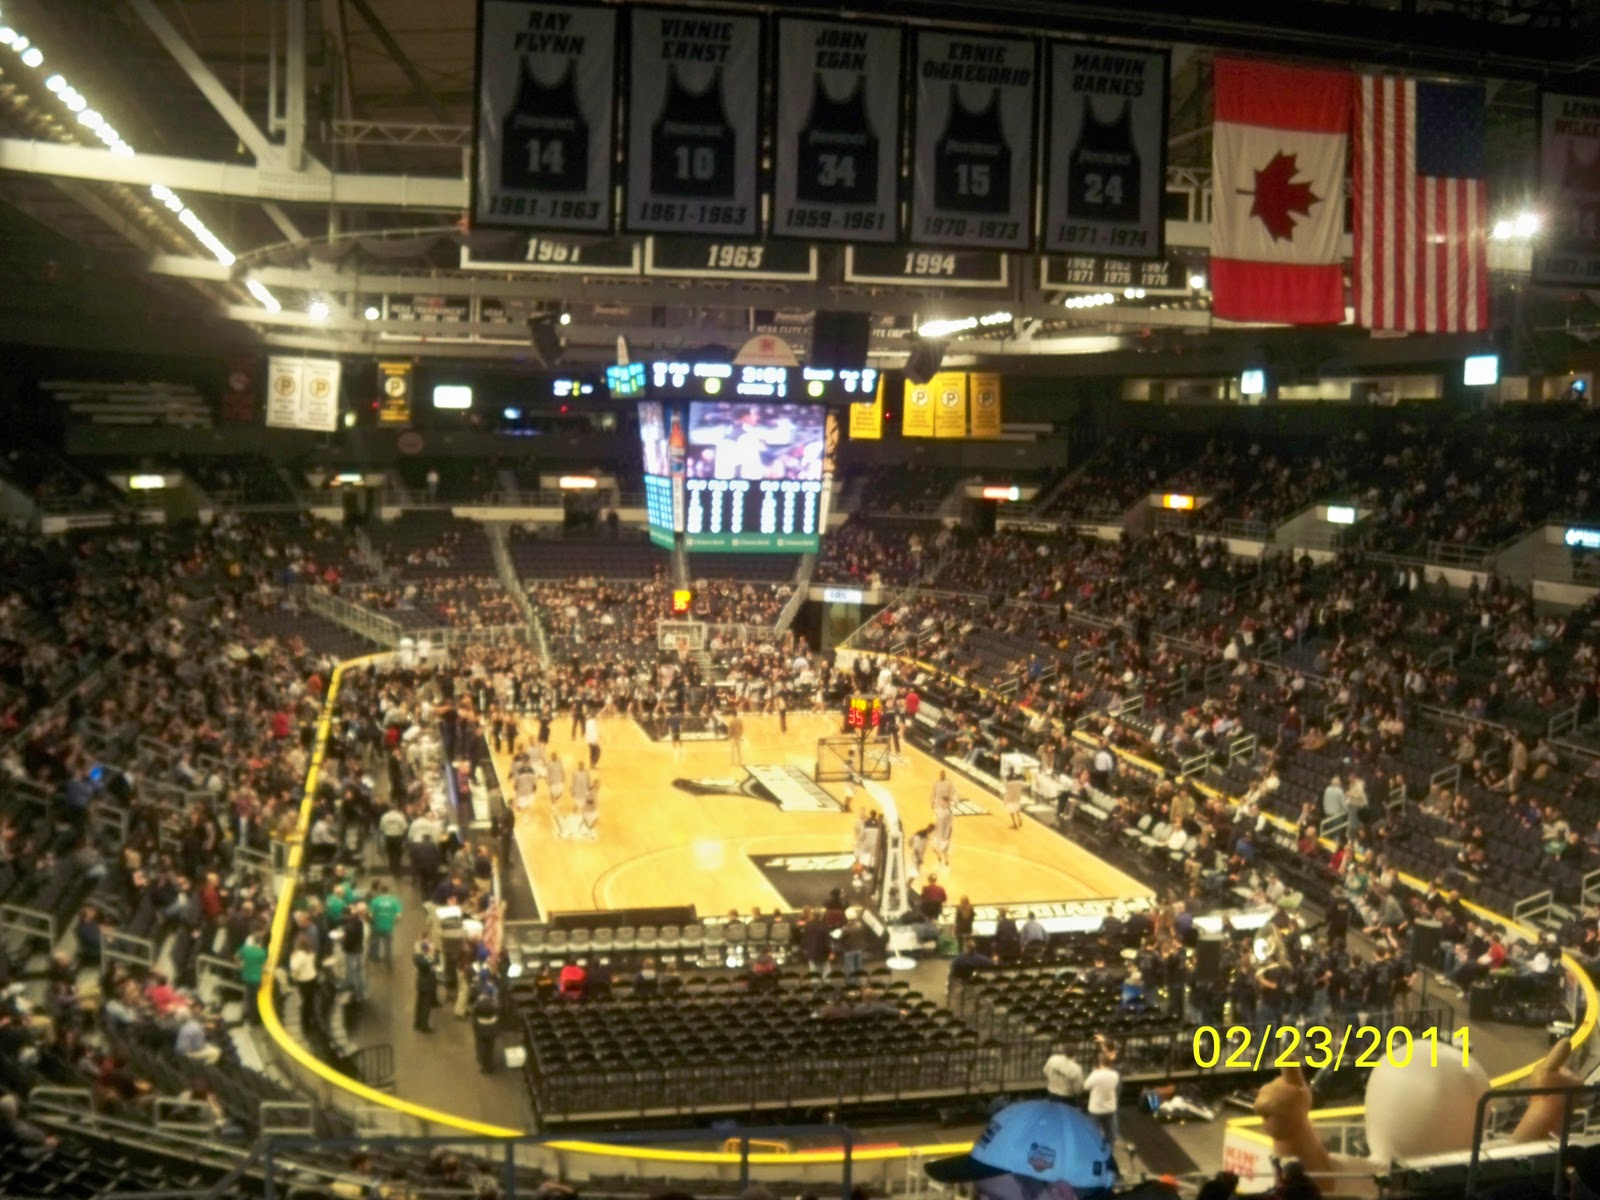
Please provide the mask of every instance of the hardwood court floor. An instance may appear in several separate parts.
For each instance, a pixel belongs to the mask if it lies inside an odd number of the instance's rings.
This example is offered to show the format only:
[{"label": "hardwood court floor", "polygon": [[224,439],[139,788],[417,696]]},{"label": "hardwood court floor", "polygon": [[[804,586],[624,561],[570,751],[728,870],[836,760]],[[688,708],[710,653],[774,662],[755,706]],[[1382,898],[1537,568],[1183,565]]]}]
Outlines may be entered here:
[{"label": "hardwood court floor", "polygon": [[[854,815],[844,812],[781,811],[776,805],[742,794],[695,795],[672,786],[674,778],[743,780],[727,741],[685,742],[682,761],[675,761],[670,744],[654,742],[629,717],[602,718],[598,836],[594,841],[558,837],[547,788],[542,782],[530,813],[517,817],[515,834],[541,914],[692,903],[703,916],[789,907],[748,855],[848,854],[853,846]],[[956,816],[950,867],[939,866],[930,853],[924,869],[936,871],[953,901],[966,894],[977,904],[1148,896],[1150,890],[1047,827],[1028,819],[1021,831],[1010,830],[999,798],[951,772],[960,798],[982,808],[982,815]],[[745,764],[796,767],[814,775],[817,738],[840,732],[836,715],[790,714],[788,734],[780,733],[776,716],[746,716]],[[906,745],[886,784],[899,806],[906,835],[932,821],[930,795],[939,768],[933,759]],[[569,773],[587,747],[569,736],[570,718],[562,715],[553,725],[550,753],[561,758]],[[509,753],[493,754],[505,794],[510,800]],[[521,742],[532,742],[537,724],[524,720]],[[558,808],[563,819],[572,814],[570,791]],[[842,801],[843,783],[821,785]],[[857,788],[856,807],[871,803],[864,790]]]}]

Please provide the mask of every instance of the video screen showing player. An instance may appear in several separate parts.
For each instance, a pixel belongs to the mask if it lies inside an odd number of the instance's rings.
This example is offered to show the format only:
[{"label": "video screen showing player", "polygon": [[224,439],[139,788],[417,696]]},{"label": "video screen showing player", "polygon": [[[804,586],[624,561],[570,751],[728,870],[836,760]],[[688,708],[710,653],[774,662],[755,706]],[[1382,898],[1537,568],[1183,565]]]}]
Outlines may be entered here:
[{"label": "video screen showing player", "polygon": [[638,406],[640,428],[645,474],[666,478],[671,474],[668,436],[664,420],[662,404],[655,402],[641,402]]},{"label": "video screen showing player", "polygon": [[754,404],[742,401],[696,402],[691,404],[687,472],[690,478],[732,480],[821,480],[823,465],[825,410],[817,405],[785,404]]}]

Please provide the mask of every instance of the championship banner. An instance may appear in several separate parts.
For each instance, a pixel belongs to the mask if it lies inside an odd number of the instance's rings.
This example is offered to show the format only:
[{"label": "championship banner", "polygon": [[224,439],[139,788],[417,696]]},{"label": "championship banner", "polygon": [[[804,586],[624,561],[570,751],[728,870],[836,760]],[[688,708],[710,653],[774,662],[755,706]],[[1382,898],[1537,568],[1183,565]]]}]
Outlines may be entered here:
[{"label": "championship banner", "polygon": [[480,0],[472,212],[474,225],[604,233],[611,228],[615,126],[615,64],[617,60],[617,9],[606,6],[584,6],[511,0]]},{"label": "championship banner", "polygon": [[299,428],[300,399],[303,388],[303,360],[296,358],[285,358],[274,356],[269,359],[266,423],[269,428]]},{"label": "championship banner", "polygon": [[1536,244],[1533,259],[1533,278],[1538,283],[1600,288],[1600,97],[1544,92],[1539,97],[1540,190],[1543,210],[1550,224]]},{"label": "championship banner", "polygon": [[259,359],[251,357],[227,359],[225,382],[219,405],[219,418],[223,423],[252,424],[258,419],[257,386],[261,364]]},{"label": "championship banner", "polygon": [[967,374],[959,372],[942,372],[934,377],[931,385],[934,393],[934,436],[938,438],[964,438],[967,434]]},{"label": "championship banner", "polygon": [[627,84],[627,157],[624,225],[631,231],[754,236],[759,226],[759,98],[762,93],[762,17],[711,11],[638,8],[629,11],[630,60]]},{"label": "championship banner", "polygon": [[1001,434],[1002,419],[1001,376],[993,373],[976,373],[969,376],[968,382],[971,411],[971,437],[976,438],[998,438]]},{"label": "championship banner", "polygon": [[915,384],[907,380],[904,386],[904,398],[902,418],[902,437],[934,437],[934,383]]},{"label": "championship banner", "polygon": [[852,440],[874,440],[882,438],[883,420],[883,376],[880,375],[874,396],[871,401],[862,403],[851,403],[849,410],[849,435]]},{"label": "championship banner", "polygon": [[783,17],[777,24],[777,63],[772,234],[810,239],[889,243],[898,237],[898,178],[902,73],[902,31],[895,27]]},{"label": "championship banner", "polygon": [[910,241],[920,244],[964,248],[1025,249],[1033,243],[1034,144],[1038,86],[1037,45],[1033,40],[978,36],[921,30],[914,33],[915,90]]},{"label": "championship banner", "polygon": [[1140,51],[1130,47],[1056,42],[1048,45],[1048,141],[1043,249],[1053,251],[1155,258],[1163,254],[1162,203],[1165,189],[1168,52]]},{"label": "championship banner", "polygon": [[396,362],[379,361],[377,373],[379,385],[378,407],[380,425],[408,425],[411,420],[413,365],[410,361]]},{"label": "championship banner", "polygon": [[337,426],[341,365],[338,360],[279,357],[269,359],[269,381],[267,411],[267,426],[271,427],[333,432]]}]

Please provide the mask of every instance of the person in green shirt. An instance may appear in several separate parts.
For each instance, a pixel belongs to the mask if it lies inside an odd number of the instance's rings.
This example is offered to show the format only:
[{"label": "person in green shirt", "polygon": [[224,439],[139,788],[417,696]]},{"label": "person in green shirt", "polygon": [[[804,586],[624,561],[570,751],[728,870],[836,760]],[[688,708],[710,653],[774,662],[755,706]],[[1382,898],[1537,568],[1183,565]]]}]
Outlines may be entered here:
[{"label": "person in green shirt", "polygon": [[367,903],[370,919],[369,940],[369,959],[392,967],[392,938],[395,927],[403,911],[403,906],[399,898],[392,894],[384,883],[378,881],[374,884],[373,895]]},{"label": "person in green shirt", "polygon": [[235,958],[239,965],[239,977],[245,988],[243,1007],[246,1021],[252,1025],[259,1025],[261,1021],[258,996],[262,981],[267,952],[263,944],[263,928],[259,925],[251,931],[235,953]]}]

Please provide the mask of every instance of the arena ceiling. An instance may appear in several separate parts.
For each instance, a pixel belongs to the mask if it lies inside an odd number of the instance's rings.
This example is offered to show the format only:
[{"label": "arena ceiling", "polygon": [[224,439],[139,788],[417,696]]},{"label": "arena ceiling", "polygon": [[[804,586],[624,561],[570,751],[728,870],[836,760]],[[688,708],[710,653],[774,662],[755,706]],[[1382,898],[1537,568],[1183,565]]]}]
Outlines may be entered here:
[{"label": "arena ceiling", "polygon": [[[183,351],[246,343],[358,353],[399,350],[458,358],[527,356],[527,345],[483,345],[392,342],[405,325],[365,318],[366,307],[394,293],[505,297],[527,312],[568,310],[566,362],[609,359],[619,333],[638,349],[736,342],[753,328],[824,307],[874,312],[889,343],[927,319],[1005,310],[1019,318],[1015,335],[953,344],[950,352],[1041,367],[1074,353],[1159,339],[1217,336],[1203,290],[1067,311],[1031,269],[1014,271],[1007,288],[988,292],[682,279],[603,280],[556,273],[463,271],[463,246],[493,259],[507,235],[468,229],[464,213],[473,100],[475,7],[471,0],[0,0],[0,18],[48,58],[37,70],[0,46],[0,309],[12,341]],[[1531,189],[1534,97],[1541,81],[1570,85],[1600,62],[1600,17],[1583,0],[1153,0],[1144,4],[1051,2],[979,5],[886,0],[875,13],[920,22],[970,22],[978,10],[993,24],[1152,42],[1171,46],[1168,187],[1189,209],[1168,223],[1168,244],[1204,274],[1210,143],[1210,46],[1490,80],[1491,195],[1502,207],[1523,203]],[[1591,321],[1585,299],[1525,290],[1525,249],[1499,247],[1500,287],[1517,290],[1517,319],[1541,329]],[[46,84],[55,75],[66,79],[136,154],[112,154]],[[196,238],[204,227],[236,261],[226,266]],[[264,308],[258,289],[266,288],[282,311]],[[319,298],[330,307],[326,318],[308,311]],[[825,253],[820,280],[837,279]]]}]

